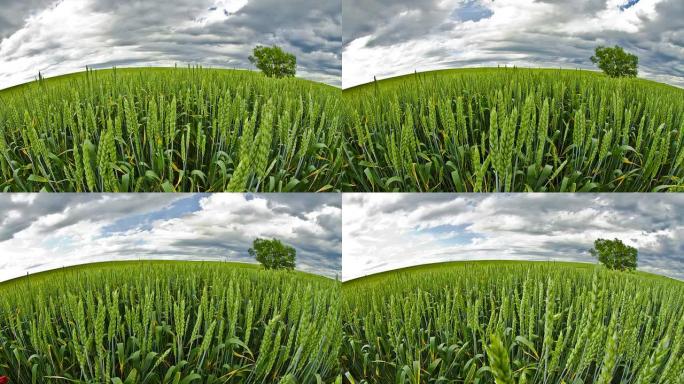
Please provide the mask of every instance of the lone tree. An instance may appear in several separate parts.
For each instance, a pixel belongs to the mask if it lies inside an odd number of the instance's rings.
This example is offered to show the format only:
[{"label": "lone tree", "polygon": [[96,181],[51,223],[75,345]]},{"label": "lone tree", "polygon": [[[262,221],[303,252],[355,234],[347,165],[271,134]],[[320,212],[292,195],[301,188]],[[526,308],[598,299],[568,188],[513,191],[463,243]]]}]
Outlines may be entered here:
[{"label": "lone tree", "polygon": [[248,249],[248,253],[264,266],[267,269],[284,269],[291,270],[295,268],[296,251],[293,247],[283,244],[279,239],[264,239],[258,238],[253,241],[253,247]]},{"label": "lone tree", "polygon": [[638,72],[638,57],[625,51],[622,47],[615,45],[613,48],[600,46],[595,49],[595,55],[590,58],[592,62],[598,66],[601,70],[609,76],[614,78],[621,77],[636,77]]},{"label": "lone tree", "polygon": [[258,45],[253,50],[253,54],[249,57],[249,61],[259,69],[268,77],[282,78],[285,77],[294,77],[296,72],[296,57],[292,54],[286,52],[279,47],[275,45],[271,47],[263,46]]},{"label": "lone tree", "polygon": [[615,240],[599,239],[595,240],[594,247],[590,252],[594,257],[597,257],[600,262],[610,269],[623,271],[626,270],[634,270],[637,265],[638,252],[636,248],[626,245],[620,240],[616,238]]}]

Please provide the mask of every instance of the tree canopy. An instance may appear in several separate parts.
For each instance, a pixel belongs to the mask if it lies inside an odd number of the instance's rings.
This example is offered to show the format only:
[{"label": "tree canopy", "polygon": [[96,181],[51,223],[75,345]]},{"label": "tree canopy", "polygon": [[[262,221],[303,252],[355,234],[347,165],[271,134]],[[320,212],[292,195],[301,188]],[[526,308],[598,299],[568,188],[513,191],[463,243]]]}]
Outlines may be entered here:
[{"label": "tree canopy", "polygon": [[609,76],[614,78],[621,77],[636,77],[638,72],[638,57],[625,51],[622,47],[616,45],[613,47],[606,47],[600,46],[595,49],[595,55],[590,58],[592,62],[598,66],[601,70]]},{"label": "tree canopy", "polygon": [[294,77],[296,72],[296,57],[292,54],[285,51],[276,45],[270,47],[258,45],[254,48],[251,56],[249,56],[249,61],[255,65],[259,69],[268,77],[282,78],[285,77]]},{"label": "tree canopy", "polygon": [[620,240],[616,238],[615,240],[599,239],[594,241],[594,248],[589,251],[595,257],[597,257],[600,262],[610,269],[619,270],[633,270],[637,267],[638,252],[636,248],[626,245]]},{"label": "tree canopy", "polygon": [[264,266],[267,269],[284,269],[291,270],[295,268],[296,254],[296,250],[292,247],[282,243],[279,239],[264,239],[258,238],[253,241],[253,247],[248,249],[248,253]]}]

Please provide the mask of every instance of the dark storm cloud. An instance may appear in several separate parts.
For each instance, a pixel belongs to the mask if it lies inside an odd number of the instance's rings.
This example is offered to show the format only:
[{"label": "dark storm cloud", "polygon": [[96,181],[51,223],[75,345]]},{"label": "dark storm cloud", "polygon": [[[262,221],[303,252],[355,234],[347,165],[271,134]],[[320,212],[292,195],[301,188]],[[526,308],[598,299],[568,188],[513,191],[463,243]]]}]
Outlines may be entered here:
[{"label": "dark storm cloud", "polygon": [[[492,195],[436,194],[425,199],[422,194],[387,194],[378,196],[356,195],[344,197],[344,275],[346,279],[386,269],[438,261],[478,259],[546,260],[596,262],[588,252],[596,238],[618,238],[638,248],[640,257],[639,268],[645,271],[667,275],[684,280],[684,194],[496,194]],[[454,231],[442,231],[446,226]]]},{"label": "dark storm cloud", "polygon": [[53,3],[55,0],[28,0],[18,1],[4,0],[0,5],[2,9],[0,13],[0,40],[10,35],[23,26],[26,19],[38,11],[43,9]]},{"label": "dark storm cloud", "polygon": [[[5,10],[0,21],[0,37],[4,37],[0,47],[0,88],[32,79],[40,71],[49,76],[77,70],[88,65],[99,69],[113,65],[127,66],[166,65],[193,63],[208,66],[235,68],[253,68],[248,59],[253,46],[277,44],[298,56],[298,76],[337,85],[341,84],[341,7],[339,1],[298,0],[285,2],[270,0],[221,0],[153,0],[149,1],[63,0],[57,2],[33,1],[31,5],[19,6],[23,1],[10,0],[13,23],[4,21]],[[42,15],[31,22],[17,21],[17,15],[28,13]]]},{"label": "dark storm cloud", "polygon": [[559,0],[517,1],[461,0],[449,1],[425,0],[414,2],[343,0],[344,29],[343,33],[345,70],[343,83],[347,87],[369,81],[376,75],[381,78],[421,70],[451,67],[512,65],[596,69],[589,59],[597,45],[619,45],[640,57],[640,76],[684,87],[684,1],[670,0],[645,2],[601,0],[563,1]]}]

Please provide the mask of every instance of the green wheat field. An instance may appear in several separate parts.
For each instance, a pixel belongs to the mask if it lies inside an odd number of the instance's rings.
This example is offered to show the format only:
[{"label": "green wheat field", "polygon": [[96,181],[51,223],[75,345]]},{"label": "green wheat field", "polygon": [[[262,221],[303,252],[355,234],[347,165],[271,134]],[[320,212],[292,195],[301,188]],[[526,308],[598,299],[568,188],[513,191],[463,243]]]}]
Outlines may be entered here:
[{"label": "green wheat field", "polygon": [[191,68],[136,68],[89,71],[29,83],[0,91],[0,190],[7,192],[32,191],[76,192],[95,191],[113,192],[174,191],[186,192],[257,191],[265,192],[330,191],[338,189],[343,181],[342,131],[340,127],[340,89],[302,79],[271,79],[252,71]]},{"label": "green wheat field", "polygon": [[507,384],[538,383],[601,383],[647,383],[676,384],[684,382],[684,283],[647,273],[618,273],[590,264],[494,261],[490,262],[458,262],[427,265],[372,275],[344,283],[341,309],[344,337],[340,354],[340,361],[347,380],[353,383],[486,383]]},{"label": "green wheat field", "polygon": [[347,89],[343,93],[350,184],[358,191],[487,192],[513,191],[594,192],[625,191],[684,191],[684,89],[640,79],[612,79],[596,72],[552,69],[479,68],[435,71],[397,77]]},{"label": "green wheat field", "polygon": [[0,375],[10,376],[12,383],[183,383],[332,383],[339,374],[337,358],[342,336],[339,315],[339,283],[331,279],[299,272],[269,271],[247,264],[208,262],[135,261],[91,264],[36,274],[0,284]]},{"label": "green wheat field", "polygon": [[154,191],[259,191],[263,192],[340,191],[441,191],[462,192],[516,191],[591,192],[684,191],[684,90],[641,79],[614,79],[589,71],[508,68],[464,69],[419,73],[371,83],[345,90],[300,79],[270,79],[251,71],[192,68],[133,68],[92,71],[41,80],[0,91],[0,189],[7,192],[30,191],[78,192],[83,191],[131,192]]}]

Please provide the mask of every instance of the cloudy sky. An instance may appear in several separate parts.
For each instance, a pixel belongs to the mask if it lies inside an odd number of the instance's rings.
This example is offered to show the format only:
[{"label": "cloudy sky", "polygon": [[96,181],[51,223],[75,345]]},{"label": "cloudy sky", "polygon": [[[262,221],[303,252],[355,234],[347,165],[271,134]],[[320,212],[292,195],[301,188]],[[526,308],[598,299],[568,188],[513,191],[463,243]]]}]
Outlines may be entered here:
[{"label": "cloudy sky", "polygon": [[0,281],[30,273],[77,264],[101,261],[133,259],[162,259],[255,262],[246,252],[255,237],[278,238],[297,249],[297,269],[333,277],[341,270],[341,197],[337,194],[74,194],[0,194]]},{"label": "cloudy sky", "polygon": [[588,252],[596,238],[618,238],[639,250],[639,269],[684,280],[684,194],[539,194],[470,194],[343,194],[343,280],[398,268],[436,262],[470,260],[523,260],[596,262]]},{"label": "cloudy sky", "polygon": [[96,68],[135,66],[167,66],[193,64],[215,67],[253,68],[247,58],[256,44],[266,45],[277,44],[298,57],[298,76],[325,82],[339,86],[341,73],[341,4],[339,0],[144,0],[1,0],[0,8],[0,89],[34,79],[40,70],[44,75],[50,76],[83,70],[86,65]]},{"label": "cloudy sky", "polygon": [[589,59],[597,45],[620,45],[640,58],[640,76],[684,87],[684,0],[378,0],[343,0],[343,88],[374,80],[374,75],[380,78],[426,70],[458,67],[512,65],[532,67],[595,68]]}]

